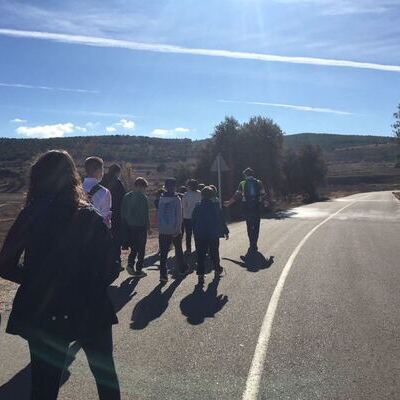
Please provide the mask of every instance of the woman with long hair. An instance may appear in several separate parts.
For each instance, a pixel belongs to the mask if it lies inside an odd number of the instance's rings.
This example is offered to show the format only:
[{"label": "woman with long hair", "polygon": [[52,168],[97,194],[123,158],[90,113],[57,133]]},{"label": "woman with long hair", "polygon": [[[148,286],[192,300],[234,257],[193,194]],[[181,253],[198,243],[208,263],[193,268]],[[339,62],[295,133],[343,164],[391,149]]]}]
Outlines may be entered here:
[{"label": "woman with long hair", "polygon": [[88,203],[74,162],[66,151],[52,150],[39,157],[31,169],[26,203],[9,232],[0,253],[0,277],[19,284],[8,323],[7,332],[25,338],[28,342],[31,358],[32,387],[31,400],[56,400],[68,349],[71,342],[77,341],[85,352],[97,385],[100,400],[120,400],[120,390],[113,359],[112,325],[118,322],[106,288],[117,278],[119,270],[113,256],[111,236],[101,217]]}]

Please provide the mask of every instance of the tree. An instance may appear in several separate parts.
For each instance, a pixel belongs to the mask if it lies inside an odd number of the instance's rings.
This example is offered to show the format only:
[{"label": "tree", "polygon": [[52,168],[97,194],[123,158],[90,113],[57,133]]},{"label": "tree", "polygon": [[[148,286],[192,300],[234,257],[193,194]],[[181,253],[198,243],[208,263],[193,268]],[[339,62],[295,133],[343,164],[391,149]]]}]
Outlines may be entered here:
[{"label": "tree", "polygon": [[392,129],[393,133],[399,140],[399,145],[400,143],[400,103],[399,103],[397,111],[393,114],[395,121],[392,125]]},{"label": "tree", "polygon": [[327,167],[320,147],[308,144],[302,147],[299,154],[299,157],[301,169],[302,183],[301,181],[302,188],[308,196],[309,201],[315,201],[318,197],[318,188],[324,183],[327,172]]}]

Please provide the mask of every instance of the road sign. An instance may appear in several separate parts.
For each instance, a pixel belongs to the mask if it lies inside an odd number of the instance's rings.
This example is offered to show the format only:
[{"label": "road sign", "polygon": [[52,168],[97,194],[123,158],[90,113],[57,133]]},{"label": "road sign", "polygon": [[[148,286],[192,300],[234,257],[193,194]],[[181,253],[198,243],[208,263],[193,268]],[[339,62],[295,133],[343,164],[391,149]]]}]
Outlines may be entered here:
[{"label": "road sign", "polygon": [[220,167],[220,171],[223,172],[229,171],[229,167],[227,165],[225,161],[220,153],[219,152],[216,158],[211,167],[211,171],[214,172],[218,172],[218,163]]},{"label": "road sign", "polygon": [[216,158],[214,162],[211,167],[211,171],[213,172],[217,172],[218,174],[218,183],[219,199],[219,203],[221,210],[222,208],[222,172],[224,172],[229,171],[229,167],[227,165],[225,161],[220,153],[218,153]]}]

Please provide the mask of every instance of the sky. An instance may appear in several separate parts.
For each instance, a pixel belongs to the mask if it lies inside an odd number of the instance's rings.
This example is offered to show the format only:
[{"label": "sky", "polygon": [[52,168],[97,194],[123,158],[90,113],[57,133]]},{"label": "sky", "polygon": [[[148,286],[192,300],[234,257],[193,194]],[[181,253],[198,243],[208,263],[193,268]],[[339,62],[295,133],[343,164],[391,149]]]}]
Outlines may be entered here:
[{"label": "sky", "polygon": [[159,0],[145,1],[129,0],[97,1],[93,0],[35,1],[0,0],[0,137],[37,138],[116,134],[160,137],[202,139],[210,136],[215,126],[227,116],[233,116],[243,123],[255,114],[272,118],[286,134],[305,132],[352,134],[390,135],[394,112],[400,99],[400,0]]}]

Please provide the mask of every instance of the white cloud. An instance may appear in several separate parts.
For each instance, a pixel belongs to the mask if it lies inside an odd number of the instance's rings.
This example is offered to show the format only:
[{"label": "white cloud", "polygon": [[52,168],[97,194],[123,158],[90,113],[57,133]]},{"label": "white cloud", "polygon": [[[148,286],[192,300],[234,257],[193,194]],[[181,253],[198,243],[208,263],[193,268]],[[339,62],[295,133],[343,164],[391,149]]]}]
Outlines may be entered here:
[{"label": "white cloud", "polygon": [[110,133],[116,132],[117,129],[113,126],[107,126],[106,129],[107,132]]},{"label": "white cloud", "polygon": [[125,129],[135,129],[135,122],[131,120],[126,119],[122,119],[117,123],[114,125],[119,126]]},{"label": "white cloud", "polygon": [[217,49],[194,48],[163,44],[138,42],[98,37],[90,36],[31,31],[8,29],[0,29],[0,35],[21,38],[32,38],[72,44],[102,47],[121,48],[138,51],[144,51],[175,54],[183,54],[200,56],[255,60],[265,62],[275,62],[327,66],[377,70],[382,71],[400,72],[400,65],[392,65],[336,59],[329,59],[314,57],[285,56],[261,53],[257,53]]},{"label": "white cloud", "polygon": [[25,126],[21,126],[16,129],[16,131],[19,135],[32,138],[52,138],[63,137],[67,134],[73,133],[77,128],[74,124],[70,123],[66,123],[62,124],[45,125],[41,125],[32,127]]},{"label": "white cloud", "polygon": [[87,128],[85,127],[75,126],[75,129],[76,131],[85,133],[87,132]]},{"label": "white cloud", "polygon": [[218,100],[219,102],[226,103],[244,104],[251,105],[263,106],[283,108],[292,109],[292,110],[308,112],[329,113],[341,115],[355,115],[355,114],[347,111],[337,110],[329,108],[314,107],[310,106],[298,105],[285,104],[277,103],[259,102],[251,101],[244,101],[222,100]]},{"label": "white cloud", "polygon": [[77,88],[61,88],[57,87],[41,86],[37,86],[28,84],[14,83],[8,83],[0,82],[0,87],[20,88],[25,89],[35,89],[51,91],[73,92],[78,93],[86,93],[97,94],[101,92],[98,92],[100,91]]},{"label": "white cloud", "polygon": [[28,120],[19,118],[15,118],[9,121],[12,123],[21,124],[28,122],[26,121]]},{"label": "white cloud", "polygon": [[189,133],[191,129],[179,127],[177,128],[171,129],[167,129],[157,128],[152,131],[150,135],[154,137],[163,138],[174,138],[181,134]]}]

